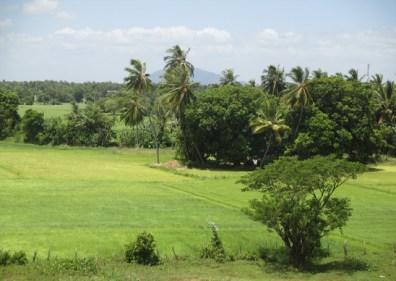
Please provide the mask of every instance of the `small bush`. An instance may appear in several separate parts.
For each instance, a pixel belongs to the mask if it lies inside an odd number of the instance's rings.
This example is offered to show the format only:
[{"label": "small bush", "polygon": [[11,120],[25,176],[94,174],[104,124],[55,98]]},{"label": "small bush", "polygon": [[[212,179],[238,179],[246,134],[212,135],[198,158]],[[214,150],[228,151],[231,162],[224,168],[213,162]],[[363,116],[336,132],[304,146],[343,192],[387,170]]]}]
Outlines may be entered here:
[{"label": "small bush", "polygon": [[125,258],[128,263],[132,263],[135,262],[139,264],[148,265],[157,265],[160,261],[160,257],[156,251],[156,247],[153,235],[147,232],[143,232],[137,236],[136,241],[130,243],[130,244],[126,245]]},{"label": "small bush", "polygon": [[13,264],[18,265],[24,265],[28,263],[27,257],[25,252],[23,251],[18,251],[11,255],[9,251],[6,251],[0,250],[0,265],[5,266]]},{"label": "small bush", "polygon": [[211,224],[210,227],[212,231],[212,234],[211,243],[207,246],[202,249],[200,257],[202,258],[209,259],[213,259],[218,262],[224,262],[226,258],[226,256],[224,248],[221,240],[218,234],[217,227],[213,224]]}]

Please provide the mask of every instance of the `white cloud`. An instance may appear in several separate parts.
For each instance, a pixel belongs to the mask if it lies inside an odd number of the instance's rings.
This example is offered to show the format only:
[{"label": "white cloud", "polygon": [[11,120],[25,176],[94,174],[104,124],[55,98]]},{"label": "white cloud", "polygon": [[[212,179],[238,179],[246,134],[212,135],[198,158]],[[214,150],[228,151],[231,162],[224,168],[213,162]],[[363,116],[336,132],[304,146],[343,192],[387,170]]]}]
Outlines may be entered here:
[{"label": "white cloud", "polygon": [[5,19],[1,20],[0,18],[0,28],[3,28],[11,26],[13,23],[11,19]]},{"label": "white cloud", "polygon": [[23,11],[29,14],[38,14],[51,13],[55,12],[58,6],[58,1],[56,0],[33,0],[29,2],[28,2],[23,5]]},{"label": "white cloud", "polygon": [[133,27],[122,29],[115,29],[108,31],[95,30],[87,27],[82,29],[75,29],[68,27],[55,31],[55,35],[61,35],[70,38],[82,40],[95,40],[110,41],[116,43],[129,43],[136,40],[142,40],[146,42],[160,41],[195,40],[205,41],[206,42],[211,41],[219,43],[223,43],[229,41],[231,37],[230,33],[226,31],[210,27],[202,29],[192,29],[182,26],[176,26],[174,27],[157,27],[151,28]]},{"label": "white cloud", "polygon": [[59,6],[58,0],[32,0],[30,1],[25,3],[22,8],[23,12],[33,15],[46,14],[48,14],[60,19],[67,19],[71,18],[71,15],[65,11],[61,10]]}]

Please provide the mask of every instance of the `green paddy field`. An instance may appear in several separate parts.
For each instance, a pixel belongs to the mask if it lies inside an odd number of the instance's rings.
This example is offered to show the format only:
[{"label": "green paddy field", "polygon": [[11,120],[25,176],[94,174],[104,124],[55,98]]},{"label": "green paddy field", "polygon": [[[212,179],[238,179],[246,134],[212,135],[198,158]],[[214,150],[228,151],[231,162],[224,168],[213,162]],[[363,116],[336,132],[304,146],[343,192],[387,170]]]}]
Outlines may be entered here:
[{"label": "green paddy field", "polygon": [[[351,180],[339,189],[339,195],[350,197],[354,214],[341,234],[338,230],[323,240],[323,244],[332,254],[321,263],[343,262],[343,243],[347,240],[349,256],[366,261],[370,266],[368,271],[345,271],[336,266],[318,273],[269,272],[264,262],[251,262],[241,261],[218,264],[203,262],[198,259],[200,248],[211,239],[208,224],[213,222],[217,225],[226,250],[229,254],[256,253],[260,247],[281,247],[281,241],[262,225],[252,221],[241,212],[250,199],[261,195],[253,192],[241,192],[242,187],[237,181],[247,171],[231,171],[188,169],[184,168],[170,169],[152,167],[156,152],[149,150],[106,148],[78,148],[29,145],[10,142],[0,142],[0,248],[11,250],[25,250],[30,258],[35,251],[44,259],[50,250],[52,256],[73,257],[77,252],[79,256],[92,256],[104,261],[100,275],[67,277],[61,274],[53,280],[273,280],[396,280],[396,255],[392,246],[396,241],[396,160],[390,159],[376,165],[356,180]],[[170,261],[158,267],[148,268],[127,265],[122,262],[123,248],[140,231],[148,231],[154,234],[161,255]],[[30,265],[24,268],[0,267],[0,280],[26,280],[30,276],[39,276]],[[161,150],[161,162],[173,159],[174,150]],[[173,260],[174,253],[187,258],[180,261]]]}]

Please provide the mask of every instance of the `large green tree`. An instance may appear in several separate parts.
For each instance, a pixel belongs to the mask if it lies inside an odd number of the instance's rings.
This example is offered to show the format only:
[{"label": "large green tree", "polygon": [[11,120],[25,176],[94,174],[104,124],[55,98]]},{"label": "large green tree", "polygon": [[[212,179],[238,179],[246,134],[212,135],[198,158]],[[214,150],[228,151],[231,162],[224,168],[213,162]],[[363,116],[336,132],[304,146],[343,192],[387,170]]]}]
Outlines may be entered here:
[{"label": "large green tree", "polygon": [[187,106],[185,113],[186,121],[186,141],[191,146],[195,145],[200,153],[199,156],[195,154],[189,160],[198,162],[201,159],[206,162],[215,162],[218,164],[229,164],[238,165],[241,163],[247,163],[251,164],[251,159],[257,159],[261,157],[260,152],[266,148],[261,136],[253,135],[249,127],[249,121],[254,117],[258,107],[260,106],[260,100],[266,96],[261,89],[249,86],[235,85],[226,85],[224,86],[214,86],[198,94],[194,103]]},{"label": "large green tree", "polygon": [[252,200],[246,212],[251,218],[264,224],[270,229],[275,231],[282,240],[289,254],[289,263],[301,269],[313,260],[312,259],[320,248],[321,239],[330,232],[345,225],[352,212],[349,199],[335,197],[334,195],[337,189],[350,178],[354,178],[360,172],[364,170],[364,165],[330,157],[317,156],[303,161],[293,157],[282,157],[264,168],[247,175],[242,180],[246,187],[244,190],[254,190],[264,193],[261,199]]},{"label": "large green tree", "polygon": [[[326,114],[328,118],[334,122],[334,128],[338,141],[338,151],[348,155],[350,159],[357,160],[363,162],[368,162],[375,159],[379,151],[378,140],[374,132],[376,125],[375,107],[373,105],[373,98],[374,94],[372,88],[369,84],[356,81],[347,81],[338,76],[312,80],[310,84],[310,94],[317,109]],[[300,131],[307,132],[306,128]]]}]

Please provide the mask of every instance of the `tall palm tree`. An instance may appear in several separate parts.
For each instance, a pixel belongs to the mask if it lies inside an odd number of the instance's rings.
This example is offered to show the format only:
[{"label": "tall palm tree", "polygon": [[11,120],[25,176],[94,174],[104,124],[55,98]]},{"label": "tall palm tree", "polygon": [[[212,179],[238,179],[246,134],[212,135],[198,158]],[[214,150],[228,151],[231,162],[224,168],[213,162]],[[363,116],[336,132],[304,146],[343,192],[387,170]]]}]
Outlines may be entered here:
[{"label": "tall palm tree", "polygon": [[146,65],[145,63],[141,63],[138,59],[131,59],[130,63],[131,67],[126,67],[125,69],[128,73],[127,77],[124,78],[124,81],[126,84],[127,89],[132,90],[133,90],[138,94],[142,96],[146,90],[150,88],[151,86],[151,81],[149,77],[150,76],[146,71]]},{"label": "tall palm tree", "polygon": [[139,147],[139,124],[143,121],[146,114],[145,102],[144,97],[145,92],[151,87],[151,81],[147,72],[146,74],[146,64],[141,62],[137,59],[131,59],[130,63],[131,67],[124,68],[128,74],[124,79],[127,89],[133,91],[130,101],[128,103],[122,111],[121,116],[121,120],[124,120],[124,123],[129,126],[134,126],[136,131],[136,143]]},{"label": "tall palm tree", "polygon": [[236,80],[238,76],[239,75],[235,75],[234,70],[229,68],[222,71],[222,75],[220,78],[220,84],[223,85],[234,85],[237,83]]},{"label": "tall palm tree", "polygon": [[286,87],[284,70],[279,67],[280,66],[276,67],[273,65],[269,65],[267,69],[264,70],[262,76],[261,75],[262,85],[267,92],[271,94],[276,96],[280,96],[282,92]]},{"label": "tall palm tree", "polygon": [[383,76],[378,74],[373,76],[372,81],[375,90],[377,103],[380,109],[380,116],[378,122],[380,124],[384,122],[390,122],[393,116],[392,103],[396,94],[394,90],[394,82],[388,81],[385,83],[383,83]]},{"label": "tall palm tree", "polygon": [[312,103],[312,99],[309,92],[309,72],[308,68],[303,69],[299,66],[292,68],[288,76],[293,80],[293,84],[291,86],[286,92],[284,96],[285,102],[292,108],[300,109],[298,121],[295,129],[293,133],[293,137],[295,137],[298,131],[302,118],[305,109],[308,105]]},{"label": "tall palm tree", "polygon": [[187,56],[190,50],[191,49],[187,49],[187,51],[182,50],[180,46],[176,45],[166,51],[169,55],[168,55],[164,57],[165,65],[164,69],[167,71],[171,69],[174,69],[178,67],[184,70],[190,74],[188,75],[194,76],[194,67],[191,63],[187,61]]},{"label": "tall palm tree", "polygon": [[270,147],[273,145],[278,145],[282,142],[282,138],[286,133],[290,131],[290,127],[285,124],[284,115],[284,111],[278,101],[274,99],[268,99],[263,102],[261,109],[258,113],[256,118],[255,118],[250,122],[250,126],[252,130],[253,134],[264,134],[266,142],[266,148],[262,159],[260,165],[262,167],[269,151]]},{"label": "tall palm tree", "polygon": [[162,97],[163,102],[168,106],[170,110],[174,112],[183,138],[181,142],[181,151],[186,159],[191,159],[195,153],[199,158],[202,163],[203,161],[197,147],[193,143],[192,148],[196,150],[192,152],[186,141],[185,111],[187,105],[194,101],[194,95],[193,91],[196,85],[191,79],[188,71],[181,67],[176,67],[176,68],[169,70],[165,73],[165,79],[163,84],[161,87],[161,91],[164,93]]}]

